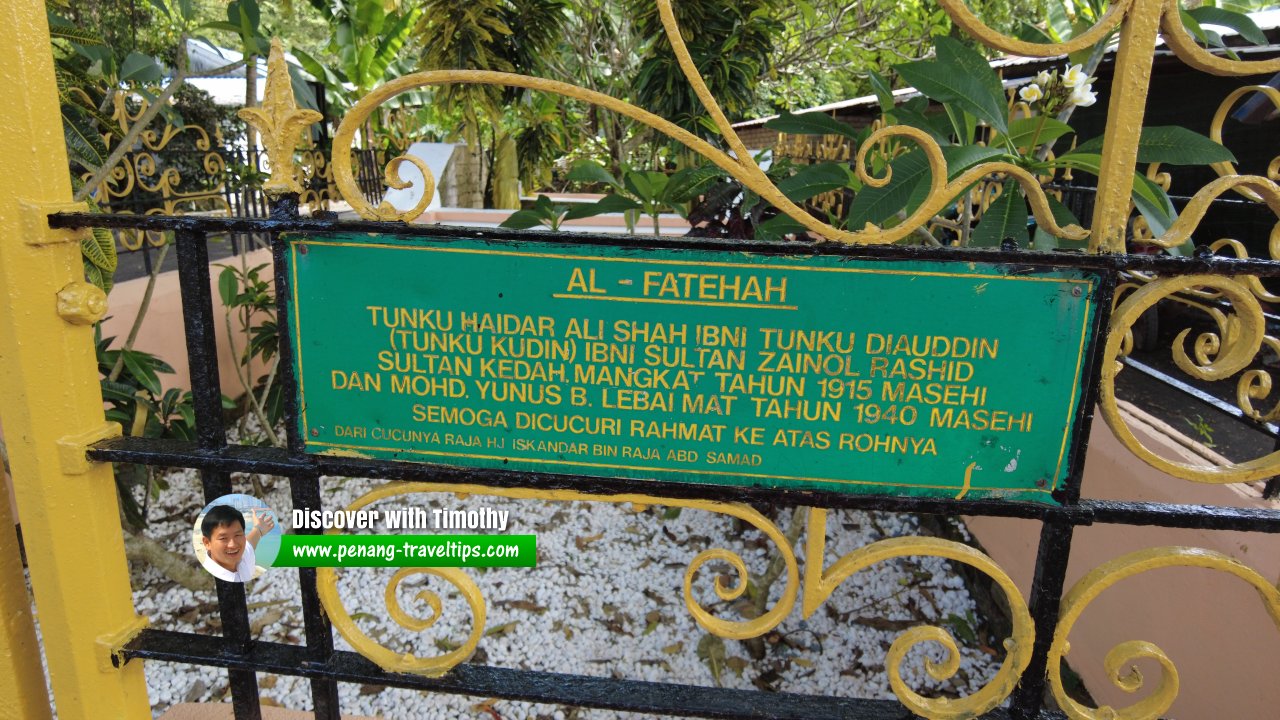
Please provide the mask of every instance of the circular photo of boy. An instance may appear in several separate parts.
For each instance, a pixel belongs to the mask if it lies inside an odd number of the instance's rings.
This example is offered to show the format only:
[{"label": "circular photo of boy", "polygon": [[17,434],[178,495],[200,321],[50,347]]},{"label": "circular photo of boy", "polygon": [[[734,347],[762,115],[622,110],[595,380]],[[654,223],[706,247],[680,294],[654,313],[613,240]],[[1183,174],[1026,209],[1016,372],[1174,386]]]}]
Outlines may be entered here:
[{"label": "circular photo of boy", "polygon": [[276,514],[260,499],[244,494],[229,494],[218,498],[205,507],[196,519],[193,531],[193,547],[198,561],[213,577],[230,582],[244,582],[260,576],[274,561],[279,550],[282,529],[276,521]]}]

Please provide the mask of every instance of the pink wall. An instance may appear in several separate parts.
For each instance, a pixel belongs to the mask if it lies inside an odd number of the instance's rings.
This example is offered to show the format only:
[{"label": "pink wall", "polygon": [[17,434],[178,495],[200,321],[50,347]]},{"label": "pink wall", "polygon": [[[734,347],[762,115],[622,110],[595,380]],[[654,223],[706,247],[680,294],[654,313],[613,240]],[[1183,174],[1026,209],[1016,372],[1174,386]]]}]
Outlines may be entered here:
[{"label": "pink wall", "polygon": [[[158,277],[148,313],[134,346],[137,349],[155,354],[173,366],[176,372],[172,375],[161,375],[160,380],[165,387],[191,388],[182,315],[182,303],[177,272],[166,272]],[[146,277],[117,284],[109,296],[109,318],[103,322],[103,337],[116,337],[116,346],[122,345],[128,335],[147,284]],[[227,339],[227,327],[217,285],[219,269],[216,265],[233,264],[240,266],[238,257],[216,262],[211,271],[210,286],[214,308],[215,329],[219,350],[219,375],[224,394],[234,398],[245,392],[237,379],[235,358]],[[270,250],[262,249],[246,255],[247,268],[266,263],[259,276],[268,281],[273,277]],[[233,319],[232,328],[237,331],[236,349],[243,352],[245,337],[238,332],[239,322]]]},{"label": "pink wall", "polygon": [[[1200,569],[1160,569],[1124,580],[1102,594],[1085,610],[1070,636],[1071,650],[1066,659],[1098,701],[1121,709],[1146,696],[1159,683],[1160,668],[1153,662],[1138,663],[1147,685],[1132,696],[1113,686],[1102,669],[1103,657],[1118,643],[1134,639],[1153,642],[1167,654],[1179,672],[1182,689],[1167,716],[1183,719],[1251,718],[1275,717],[1280,703],[1280,685],[1274,678],[1280,663],[1280,634],[1252,587],[1227,573]],[[1203,485],[1173,478],[1145,464],[1121,445],[1098,414],[1091,436],[1083,486],[1084,498],[1207,504],[1280,509],[1280,503],[1262,500],[1255,487]],[[1098,565],[1132,551],[1159,546],[1179,545],[1218,550],[1246,564],[1274,583],[1280,575],[1280,542],[1266,533],[1215,532],[1099,524],[1075,529],[1066,589]],[[1038,522],[995,518],[965,518],[969,528],[987,551],[1026,593],[1031,584],[1039,532]],[[1167,457],[1210,464],[1187,446],[1195,444],[1163,424],[1130,407],[1126,414],[1141,443]]]}]

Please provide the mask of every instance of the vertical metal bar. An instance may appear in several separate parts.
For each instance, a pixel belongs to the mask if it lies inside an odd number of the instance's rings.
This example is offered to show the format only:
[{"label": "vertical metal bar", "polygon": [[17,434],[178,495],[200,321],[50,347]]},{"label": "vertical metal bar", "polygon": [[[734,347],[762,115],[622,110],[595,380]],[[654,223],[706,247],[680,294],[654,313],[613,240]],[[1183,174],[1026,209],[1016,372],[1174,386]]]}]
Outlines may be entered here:
[{"label": "vertical metal bar", "polygon": [[[298,403],[292,353],[291,279],[285,259],[286,244],[277,232],[271,235],[275,280],[277,324],[280,342],[278,378],[285,393],[283,404],[288,447],[292,454],[303,453],[303,439],[299,436]],[[308,654],[311,662],[325,665],[331,658],[334,650],[332,627],[322,607],[317,589],[317,574],[315,568],[299,568],[299,579]],[[340,720],[338,684],[331,680],[317,678],[310,681],[316,720]],[[323,510],[318,473],[291,478],[291,496],[294,509]],[[299,216],[298,195],[287,194],[271,199],[270,214],[271,219],[295,219]],[[319,529],[296,531],[305,534],[319,534]]]},{"label": "vertical metal bar", "polygon": [[[320,601],[317,589],[317,573],[315,568],[298,568],[306,643],[310,663],[321,665],[327,664],[331,658],[334,650],[332,627]],[[332,680],[316,678],[311,680],[311,689],[316,720],[340,720],[338,684]],[[290,486],[294,509],[315,510],[323,509],[318,474],[309,474],[305,476],[292,478]],[[296,530],[299,534],[320,534],[320,529]]]},{"label": "vertical metal bar", "polygon": [[[207,237],[203,232],[179,229],[176,233],[179,279],[196,422],[197,441],[200,449],[216,451],[226,446],[225,428],[222,417],[221,393],[208,257]],[[215,580],[226,652],[233,655],[247,654],[252,648],[252,640],[243,583]],[[228,674],[236,720],[261,720],[256,674],[246,670],[229,670]],[[232,491],[229,473],[221,471],[202,471],[201,478],[206,503]]]},{"label": "vertical metal bar", "polygon": [[1109,96],[1104,144],[1100,166],[1098,188],[1091,225],[1090,250],[1124,253],[1132,187],[1132,177],[1137,161],[1137,152],[1144,116],[1160,19],[1165,10],[1166,0],[1134,0],[1121,24],[1120,42]]},{"label": "vertical metal bar", "polygon": [[[62,720],[151,718],[141,662],[113,666],[110,653],[142,626],[132,602],[119,515],[118,496],[110,464],[87,462],[84,447],[118,429],[105,423],[91,325],[102,313],[90,299],[104,299],[85,284],[80,244],[88,231],[51,230],[46,219],[50,212],[85,208],[73,205],[45,3],[34,0],[0,2],[0,85],[10,90],[0,109],[0,250],[0,284],[5,296],[0,303],[0,413],[3,417],[13,482],[57,713]],[[41,665],[37,655],[16,655],[0,659],[0,667],[10,662]],[[58,296],[66,290],[67,307],[57,309]]]},{"label": "vertical metal bar", "polygon": [[[1061,602],[1070,556],[1074,527],[1063,514],[1048,516],[1042,528],[1029,604],[1035,627],[1035,638],[1031,660],[1012,698],[1012,715],[1020,720],[1038,717],[1044,701],[1048,653],[1059,618]],[[1085,384],[1075,420],[1075,435],[1071,452],[1071,473],[1057,499],[1068,507],[1077,504],[1080,498],[1085,458],[1098,391],[1098,370],[1106,360],[1103,356],[1117,277],[1115,270],[1104,274],[1095,292],[1095,314],[1093,332],[1081,377]]]},{"label": "vertical metal bar", "polygon": [[[292,335],[294,331],[291,310],[291,295],[292,279],[289,275],[285,255],[288,250],[287,245],[277,232],[271,237],[274,266],[274,278],[276,297],[276,318],[280,344],[280,363],[278,374],[284,393],[282,406],[286,425],[287,446],[290,453],[299,454],[304,453],[304,439],[299,435],[297,384],[294,367]],[[286,194],[273,200],[271,207],[271,219],[296,219],[298,215],[298,195]]]},{"label": "vertical metal bar", "polygon": [[1100,371],[1107,359],[1104,355],[1112,307],[1118,282],[1118,274],[1114,269],[1105,273],[1094,293],[1095,313],[1092,338],[1086,352],[1084,366],[1081,370],[1081,377],[1084,384],[1079,407],[1076,414],[1072,447],[1070,451],[1069,462],[1072,471],[1065,484],[1062,493],[1055,498],[1065,505],[1075,505],[1080,500],[1084,466],[1095,408],[1100,390],[1099,383]]},{"label": "vertical metal bar", "polygon": [[1038,717],[1043,702],[1046,680],[1047,657],[1057,623],[1074,527],[1065,516],[1057,515],[1046,520],[1042,528],[1029,606],[1035,626],[1035,638],[1031,660],[1012,696],[1011,715],[1019,720],[1030,720]]}]

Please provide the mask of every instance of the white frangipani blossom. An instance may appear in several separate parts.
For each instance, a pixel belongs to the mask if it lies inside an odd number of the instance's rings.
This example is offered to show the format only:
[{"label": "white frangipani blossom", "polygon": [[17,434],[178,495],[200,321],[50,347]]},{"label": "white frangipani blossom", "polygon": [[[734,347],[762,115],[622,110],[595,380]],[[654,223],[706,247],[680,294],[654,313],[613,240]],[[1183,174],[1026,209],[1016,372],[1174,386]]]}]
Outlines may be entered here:
[{"label": "white frangipani blossom", "polygon": [[1080,107],[1089,107],[1096,103],[1096,93],[1092,92],[1090,83],[1086,85],[1073,89],[1068,101],[1073,105]]},{"label": "white frangipani blossom", "polygon": [[1052,80],[1051,74],[1047,71],[1041,71],[1034,77],[1034,82],[1042,88],[1048,86]]},{"label": "white frangipani blossom", "polygon": [[1043,98],[1044,94],[1039,84],[1033,83],[1022,87],[1019,91],[1019,98],[1023,101],[1029,104],[1034,103]]},{"label": "white frangipani blossom", "polygon": [[1088,83],[1089,78],[1083,71],[1081,64],[1069,65],[1062,76],[1062,80],[1065,85],[1070,88],[1075,89],[1081,88]]}]

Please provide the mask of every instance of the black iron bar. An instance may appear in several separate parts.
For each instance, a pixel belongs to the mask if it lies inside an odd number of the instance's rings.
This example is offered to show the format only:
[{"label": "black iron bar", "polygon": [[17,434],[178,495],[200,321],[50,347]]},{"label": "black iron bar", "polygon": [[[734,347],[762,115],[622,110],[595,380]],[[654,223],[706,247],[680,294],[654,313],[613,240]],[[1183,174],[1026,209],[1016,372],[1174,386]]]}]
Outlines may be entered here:
[{"label": "black iron bar", "polygon": [[[1280,277],[1280,260],[1240,259],[1214,255],[1192,256],[1097,254],[1074,252],[1005,251],[969,248],[928,248],[895,245],[879,246],[848,245],[826,242],[773,243],[709,238],[675,238],[659,237],[631,238],[574,233],[572,246],[633,246],[639,248],[686,249],[758,253],[764,255],[790,256],[833,255],[854,258],[893,260],[956,260],[1008,265],[1011,275],[1023,268],[1042,270],[1065,268],[1106,271],[1141,270],[1171,275],[1213,273],[1221,275],[1256,275],[1260,277]],[[209,232],[379,233],[442,239],[467,239],[535,241],[565,244],[565,235],[539,231],[491,230],[420,224],[304,218],[292,219],[144,215],[110,215],[83,213],[59,213],[48,216],[50,228],[102,227],[107,228],[135,228],[159,230],[197,229]]]},{"label": "black iron bar", "polygon": [[[317,589],[317,569],[304,567],[298,569],[308,663],[323,666],[331,661],[334,650],[332,626],[321,604]],[[315,715],[316,720],[340,720],[339,693],[336,679],[313,676],[310,681]],[[312,474],[293,479],[290,485],[293,509],[316,510],[323,509],[318,475]],[[322,534],[322,529],[294,529],[297,534]]]},{"label": "black iron bar", "polygon": [[[209,275],[208,236],[202,232],[183,229],[176,232],[178,266],[188,358],[193,384],[192,388],[198,445],[203,452],[219,452],[226,446],[226,434],[222,416],[221,389],[217,363],[218,358]],[[252,643],[244,584],[217,579],[216,585],[223,637],[219,643],[221,652],[230,656],[243,655],[251,651]],[[235,720],[261,720],[256,674],[251,670],[228,670]],[[210,468],[200,471],[206,504],[231,492],[230,470],[223,468]]]},{"label": "black iron bar", "polygon": [[87,453],[92,460],[276,475],[298,478],[313,472],[333,476],[544,489],[573,489],[602,495],[636,493],[679,499],[709,499],[730,502],[770,502],[783,506],[799,505],[843,509],[1042,519],[1052,515],[1076,525],[1126,522],[1094,516],[1102,508],[1113,518],[1122,510],[1142,519],[1135,524],[1176,527],[1280,533],[1280,510],[1251,509],[1216,506],[1141,502],[1123,503],[1086,499],[1071,507],[1059,507],[1044,503],[875,496],[796,490],[676,483],[655,484],[651,481],[458,468],[425,464],[329,457],[297,458],[280,449],[233,444],[217,454],[205,451],[186,441],[125,437],[99,443]]},{"label": "black iron bar", "polygon": [[[285,390],[283,406],[289,453],[296,455],[301,454],[304,446],[298,431],[297,419],[298,411],[293,366],[291,332],[288,309],[290,296],[283,244],[278,233],[272,233],[270,237],[274,266],[274,279],[277,302],[277,325],[279,337],[277,378]],[[304,619],[304,628],[309,661],[322,665],[329,662],[334,651],[332,627],[321,604],[317,589],[317,570],[313,568],[298,568],[301,601]],[[327,678],[315,677],[310,680],[315,720],[340,720],[339,695],[337,681]],[[318,472],[308,472],[291,480],[290,487],[293,509],[323,510]],[[269,211],[271,218],[298,218],[298,195],[288,194],[272,200]],[[320,534],[320,529],[294,531],[303,534]]]},{"label": "black iron bar", "polygon": [[1083,500],[1080,506],[1089,511],[1095,523],[1111,524],[1144,525],[1174,528],[1275,533],[1280,533],[1280,512],[1272,510],[1201,505],[1168,505],[1156,503],[1101,500]]},{"label": "black iron bar", "polygon": [[[667,716],[715,718],[769,718],[779,720],[907,720],[916,717],[895,700],[871,700],[717,688],[596,677],[465,664],[436,679],[384,671],[364,657],[352,652],[337,652],[327,666],[307,662],[305,648],[270,642],[259,642],[250,657],[231,658],[218,654],[207,636],[149,629],[141,634],[123,650],[126,657],[227,667],[244,667],[272,673],[475,696],[630,711]],[[999,708],[983,717],[1002,720],[1012,717]],[[1043,720],[1057,720],[1065,716],[1048,712],[1036,716]]]},{"label": "black iron bar", "polygon": [[[276,321],[279,337],[279,364],[278,375],[280,386],[284,391],[282,401],[288,448],[292,454],[301,455],[304,450],[304,439],[299,435],[297,393],[293,390],[296,386],[292,339],[293,325],[290,311],[291,303],[290,278],[286,257],[287,245],[278,233],[272,233],[270,244],[272,253],[276,304]],[[271,208],[271,219],[297,219],[299,214],[297,194],[289,194],[274,201]]]},{"label": "black iron bar", "polygon": [[1074,469],[1064,485],[1064,491],[1058,499],[1068,506],[1075,506],[1082,495],[1083,471],[1097,399],[1100,391],[1099,382],[1100,368],[1109,360],[1105,356],[1106,338],[1117,281],[1116,273],[1103,276],[1095,291],[1094,306],[1096,314],[1083,365],[1080,369],[1082,390],[1072,431],[1077,436],[1073,438],[1069,451],[1070,456],[1066,467]]},{"label": "black iron bar", "polygon": [[1011,697],[1011,716],[1017,720],[1030,720],[1040,716],[1044,702],[1048,653],[1057,624],[1074,528],[1070,523],[1059,521],[1048,521],[1042,527],[1029,603],[1030,612],[1035,626],[1035,635],[1031,659]]}]

